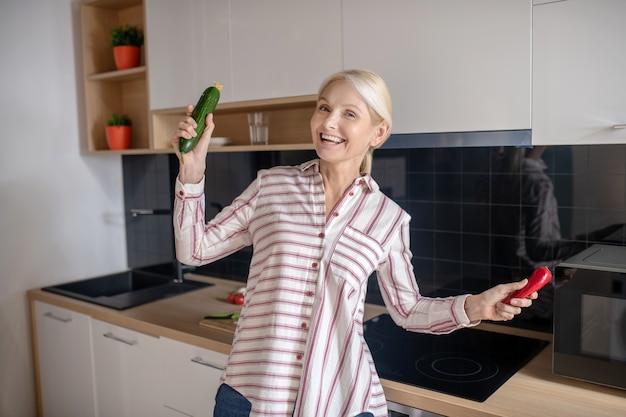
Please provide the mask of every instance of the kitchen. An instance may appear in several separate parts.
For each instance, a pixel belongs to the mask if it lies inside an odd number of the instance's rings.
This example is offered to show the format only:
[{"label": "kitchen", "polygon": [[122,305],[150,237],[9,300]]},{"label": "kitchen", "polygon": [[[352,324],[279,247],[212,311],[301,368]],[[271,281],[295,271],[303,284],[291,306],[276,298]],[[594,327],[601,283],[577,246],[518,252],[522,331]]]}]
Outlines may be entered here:
[{"label": "kitchen", "polygon": [[[124,269],[133,262],[133,248],[127,245],[123,174],[123,158],[112,155],[81,156],[84,125],[80,83],[81,71],[74,39],[77,32],[77,4],[71,1],[51,3],[39,1],[35,7],[28,3],[9,1],[1,4],[5,83],[3,88],[5,136],[24,138],[38,150],[31,155],[16,151],[4,152],[2,164],[5,194],[2,215],[4,278],[1,285],[2,349],[2,381],[12,381],[3,385],[0,400],[0,414],[35,416],[33,376],[25,295],[26,290]],[[624,220],[624,145],[549,147],[544,158],[557,179],[569,184],[593,174],[604,187],[586,187],[582,193],[559,195],[558,200],[566,205],[560,213],[564,235],[573,235]],[[406,167],[404,173],[410,179],[424,178],[437,183],[442,180],[455,184],[461,174],[466,178],[484,173],[479,164],[469,167],[468,161],[488,161],[489,148],[447,148],[443,150],[410,151],[418,159],[429,160],[431,154],[459,162],[446,168]],[[460,276],[468,275],[468,268],[484,269],[488,264],[480,254],[464,254],[460,261],[452,255],[432,254],[432,250],[418,251],[420,260],[434,271],[436,265]],[[450,209],[459,211],[474,208],[459,194],[463,188],[449,187],[458,194],[445,197]],[[447,236],[455,244],[439,246],[440,250],[450,251],[468,234],[454,225],[446,225]],[[398,151],[386,150],[380,154],[390,173],[389,188],[399,176],[393,170]],[[21,25],[25,20],[47,36],[36,39],[24,34]],[[421,236],[432,236],[440,227],[424,224],[416,230]],[[412,199],[427,209],[441,200],[417,196]],[[38,122],[29,121],[35,97],[39,100],[36,106],[47,110],[37,112]],[[20,48],[9,46],[10,30],[20,34]],[[560,161],[567,161],[563,154],[570,155],[569,160],[575,161],[576,169],[560,167]],[[434,286],[444,276],[430,277]],[[247,156],[232,154],[233,162]],[[137,158],[163,159],[155,155]],[[478,230],[470,237],[481,237]],[[22,226],[18,219],[27,219]],[[281,155],[288,158],[301,155]]]}]

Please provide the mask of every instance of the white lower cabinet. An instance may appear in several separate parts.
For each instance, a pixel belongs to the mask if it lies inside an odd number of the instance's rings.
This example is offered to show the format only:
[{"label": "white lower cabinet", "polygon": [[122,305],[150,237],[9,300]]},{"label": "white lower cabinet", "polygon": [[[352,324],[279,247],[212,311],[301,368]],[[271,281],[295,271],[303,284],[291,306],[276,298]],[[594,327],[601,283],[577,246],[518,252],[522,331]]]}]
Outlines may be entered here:
[{"label": "white lower cabinet", "polygon": [[153,336],[96,319],[86,315],[35,300],[33,309],[35,330],[38,378],[41,395],[41,416],[46,417],[149,417],[212,416],[217,390],[220,384],[220,378],[227,361],[227,355],[166,338]]},{"label": "white lower cabinet", "polygon": [[91,355],[90,320],[89,316],[69,310],[37,301],[35,304],[36,344],[42,411],[43,417],[84,417],[95,416],[93,374]]},{"label": "white lower cabinet", "polygon": [[160,403],[161,393],[161,370],[159,362],[159,338],[94,319],[92,319],[92,338],[97,412],[99,417],[115,417],[160,416],[164,413]]},{"label": "white lower cabinet", "polygon": [[161,354],[159,359],[162,365],[163,377],[163,392],[162,397],[166,416],[178,416],[209,417],[213,415],[214,401],[217,390],[220,384],[220,377],[227,360],[227,355],[166,338],[161,338],[160,343]]}]

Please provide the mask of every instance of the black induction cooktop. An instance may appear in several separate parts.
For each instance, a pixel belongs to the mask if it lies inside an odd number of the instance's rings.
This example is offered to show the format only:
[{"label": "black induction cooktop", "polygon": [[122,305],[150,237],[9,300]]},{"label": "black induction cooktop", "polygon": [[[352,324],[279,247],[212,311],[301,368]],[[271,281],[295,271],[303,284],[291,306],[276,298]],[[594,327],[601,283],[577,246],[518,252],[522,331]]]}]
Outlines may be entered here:
[{"label": "black induction cooktop", "polygon": [[448,335],[437,335],[409,332],[396,325],[388,314],[383,314],[364,323],[364,336],[371,351],[378,374],[382,378],[444,393],[480,402],[484,401],[513,375],[549,344],[547,341],[468,328],[458,330]]}]

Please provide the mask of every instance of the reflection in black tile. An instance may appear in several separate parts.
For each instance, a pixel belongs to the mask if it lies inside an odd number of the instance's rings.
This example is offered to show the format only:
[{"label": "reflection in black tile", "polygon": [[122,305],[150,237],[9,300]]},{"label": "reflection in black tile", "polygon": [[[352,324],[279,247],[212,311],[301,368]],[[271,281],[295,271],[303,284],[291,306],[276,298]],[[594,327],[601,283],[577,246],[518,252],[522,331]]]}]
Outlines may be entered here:
[{"label": "reflection in black tile", "polygon": [[559,222],[561,230],[561,236],[564,238],[569,238],[584,232],[586,228],[586,223],[577,225],[577,231],[574,223],[575,219],[579,222],[581,221],[586,222],[586,209],[582,209],[582,210],[559,206],[558,212]]},{"label": "reflection in black tile", "polygon": [[[552,177],[554,189],[554,195],[558,203],[559,207],[572,207],[574,204],[574,183],[579,179],[583,179],[586,177],[580,176],[577,177],[570,174],[556,174]],[[581,186],[580,181],[575,183],[579,187]],[[580,195],[580,190],[576,192]],[[584,189],[587,186],[582,185]]]},{"label": "reflection in black tile", "polygon": [[462,170],[465,174],[469,172],[476,173],[490,173],[490,166],[489,162],[491,154],[491,148],[484,147],[486,148],[462,148]]},{"label": "reflection in black tile", "polygon": [[589,169],[590,173],[607,174],[622,174],[626,173],[626,145],[609,145],[607,146],[597,146],[589,147]]},{"label": "reflection in black tile", "polygon": [[486,235],[482,235],[462,234],[462,260],[465,262],[488,264],[490,259],[490,238]]},{"label": "reflection in black tile", "polygon": [[[403,153],[409,153],[408,164],[408,172],[434,172],[435,168],[435,149],[422,149],[419,151],[412,149],[402,150]],[[388,151],[380,149],[376,151],[374,158],[375,160],[378,154],[383,154]]]},{"label": "reflection in black tile", "polygon": [[435,276],[434,281],[439,288],[444,287],[448,287],[453,282],[460,291],[461,286],[459,278],[462,272],[462,262],[454,261],[435,259]]},{"label": "reflection in black tile", "polygon": [[435,255],[435,234],[433,231],[411,230],[411,246],[414,257],[433,258]]},{"label": "reflection in black tile", "polygon": [[491,186],[490,203],[492,204],[507,205],[518,205],[522,203],[521,182],[521,176],[508,174],[492,174]]},{"label": "reflection in black tile", "polygon": [[483,173],[482,174],[476,173],[464,173],[461,178],[462,182],[462,201],[467,202],[474,202],[489,203],[489,198],[491,183],[491,175]]},{"label": "reflection in black tile", "polygon": [[[381,177],[381,185],[411,216],[411,249],[414,255],[413,262],[420,287],[431,293],[448,285],[461,292],[516,279],[526,273],[518,253],[518,235],[522,229],[522,204],[539,207],[539,203],[523,199],[520,160],[527,150],[514,148],[477,148],[399,149],[378,149],[374,156],[374,167],[384,169],[392,158],[402,158],[406,170],[405,187],[402,191],[393,190],[393,183]],[[586,245],[598,239],[598,233],[613,223],[626,223],[626,145],[552,146],[545,149],[542,156],[547,166],[545,172],[553,183],[562,238]],[[253,180],[258,169],[280,164],[296,164],[315,157],[314,151],[291,151],[287,152],[239,152],[212,154],[208,155],[206,186],[208,203],[228,204]],[[171,207],[171,184],[177,173],[178,161],[174,155],[129,155],[123,157],[126,207],[148,206]],[[129,265],[134,266],[161,256],[171,257],[171,226],[161,221],[136,221],[129,218],[126,225]],[[200,270],[245,282],[250,254],[243,250]],[[610,242],[624,245],[623,232],[617,232]],[[207,213],[216,213],[207,203]]]},{"label": "reflection in black tile", "polygon": [[457,203],[435,203],[435,228],[442,231],[461,231],[461,204]]},{"label": "reflection in black tile", "polygon": [[435,148],[435,164],[434,169],[438,172],[460,172],[462,165],[462,156],[463,148]]},{"label": "reflection in black tile", "polygon": [[172,222],[170,214],[158,215],[146,215],[134,217],[130,214],[130,209],[151,209],[170,210],[172,206],[172,193],[168,155],[135,155],[121,157],[124,176],[125,219],[128,263],[128,267],[140,267],[164,263],[172,261],[174,256]]},{"label": "reflection in black tile", "polygon": [[414,258],[412,262],[414,267],[415,274],[417,278],[417,282],[432,283],[435,275],[435,263],[433,258]]},{"label": "reflection in black tile", "polygon": [[574,172],[581,174],[587,173],[588,167],[588,146],[557,146],[549,148],[553,155],[553,160],[548,164],[554,174],[570,174]]},{"label": "reflection in black tile", "polygon": [[490,232],[490,226],[489,221],[490,217],[490,206],[486,204],[462,204],[462,225],[461,230],[466,233],[489,234]]},{"label": "reflection in black tile", "polygon": [[407,180],[408,198],[414,200],[435,200],[435,188],[434,173],[407,173]]},{"label": "reflection in black tile", "polygon": [[[481,287],[478,291],[482,291],[490,286],[490,279],[491,269],[488,263],[475,263],[463,262],[463,269],[461,277],[462,280],[468,279],[473,280],[480,280],[482,283]],[[462,287],[465,289],[465,286]]]},{"label": "reflection in black tile", "polygon": [[411,216],[411,228],[422,229],[427,229],[431,230],[435,228],[435,204],[431,202],[409,202],[404,204],[408,212]]},{"label": "reflection in black tile", "polygon": [[435,176],[435,200],[440,201],[447,201],[456,202],[461,201],[461,194],[462,173],[437,173]]},{"label": "reflection in black tile", "polygon": [[591,209],[587,211],[588,216],[587,225],[587,239],[594,242],[602,241],[605,236],[605,230],[613,225],[620,225],[626,223],[626,213],[625,209]]},{"label": "reflection in black tile", "polygon": [[438,259],[457,260],[461,260],[461,234],[459,233],[438,232],[435,236],[435,254]]},{"label": "reflection in black tile", "polygon": [[623,225],[626,225],[626,221],[622,226],[615,229],[602,235],[603,236],[597,240],[601,240],[602,243],[611,244],[626,245],[626,227]]},{"label": "reflection in black tile", "polygon": [[592,208],[615,209],[625,208],[625,196],[626,191],[625,186],[626,182],[624,174],[611,174],[613,173],[599,174],[593,173],[586,177],[589,185],[588,190],[588,206]]}]

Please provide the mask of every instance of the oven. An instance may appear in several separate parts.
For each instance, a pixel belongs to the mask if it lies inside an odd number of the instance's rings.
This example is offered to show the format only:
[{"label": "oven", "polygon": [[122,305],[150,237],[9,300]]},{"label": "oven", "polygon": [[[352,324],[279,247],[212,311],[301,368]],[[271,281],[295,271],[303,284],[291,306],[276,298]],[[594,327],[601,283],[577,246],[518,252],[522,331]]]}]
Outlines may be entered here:
[{"label": "oven", "polygon": [[417,409],[404,405],[393,402],[387,401],[388,411],[388,417],[443,417],[443,416],[426,411],[421,410]]},{"label": "oven", "polygon": [[626,389],[626,246],[594,245],[584,251],[558,265],[555,270],[554,339],[553,370],[555,374],[618,388]]}]

